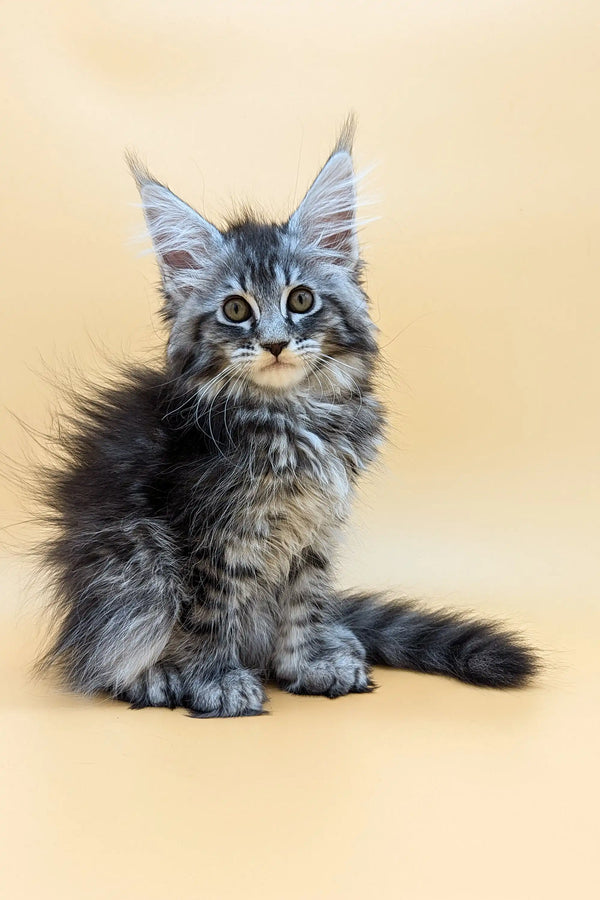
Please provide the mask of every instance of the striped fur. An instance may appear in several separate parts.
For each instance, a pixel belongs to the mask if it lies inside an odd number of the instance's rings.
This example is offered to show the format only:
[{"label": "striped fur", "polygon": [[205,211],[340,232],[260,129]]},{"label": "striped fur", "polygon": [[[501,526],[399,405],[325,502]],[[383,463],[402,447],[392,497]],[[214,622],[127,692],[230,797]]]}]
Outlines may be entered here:
[{"label": "striped fur", "polygon": [[[519,640],[495,626],[371,597],[339,597],[331,574],[339,533],[347,518],[357,478],[374,460],[382,439],[385,418],[374,388],[378,351],[362,283],[356,235],[355,188],[350,150],[351,130],[347,130],[296,212],[282,225],[247,219],[219,231],[132,161],[161,272],[169,337],[163,368],[130,370],[118,384],[79,398],[77,412],[60,436],[61,463],[47,475],[47,502],[55,536],[43,548],[45,565],[53,580],[55,634],[41,667],[55,666],[71,688],[88,694],[103,692],[136,706],[185,707],[197,716],[255,716],[263,711],[265,681],[272,679],[291,692],[335,696],[371,690],[370,665],[379,663],[451,675],[468,682],[502,687],[522,685],[535,671],[535,657]],[[314,302],[304,314],[292,311],[287,299],[298,284],[310,292]],[[233,294],[249,313],[244,321],[228,321],[224,305]]]}]

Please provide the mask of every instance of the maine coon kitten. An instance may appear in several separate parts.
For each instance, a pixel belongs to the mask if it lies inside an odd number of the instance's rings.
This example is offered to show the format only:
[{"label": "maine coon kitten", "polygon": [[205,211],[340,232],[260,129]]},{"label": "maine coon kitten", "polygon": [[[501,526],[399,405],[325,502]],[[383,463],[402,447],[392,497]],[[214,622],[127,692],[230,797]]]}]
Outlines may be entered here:
[{"label": "maine coon kitten", "polygon": [[130,160],[160,268],[169,334],[164,366],[157,370],[133,368],[121,383],[80,402],[78,421],[63,440],[65,458],[49,477],[48,501],[56,534],[45,548],[45,562],[54,579],[57,634],[41,666],[56,665],[71,688],[89,694],[103,692],[134,706],[184,707],[197,716],[236,716],[260,714],[265,700],[264,684],[269,678],[290,692],[334,696],[371,690],[370,665],[379,664],[448,675],[473,684],[501,687],[522,686],[536,670],[535,655],[517,638],[496,625],[368,595],[338,596],[332,583],[331,568],[339,532],[346,519],[356,480],[377,454],[385,415],[372,387],[379,352],[361,279],[362,266],[357,242],[355,180],[351,155],[352,127],[348,127],[298,208],[284,224],[267,224],[248,216],[220,231],[148,173],[134,158]]}]

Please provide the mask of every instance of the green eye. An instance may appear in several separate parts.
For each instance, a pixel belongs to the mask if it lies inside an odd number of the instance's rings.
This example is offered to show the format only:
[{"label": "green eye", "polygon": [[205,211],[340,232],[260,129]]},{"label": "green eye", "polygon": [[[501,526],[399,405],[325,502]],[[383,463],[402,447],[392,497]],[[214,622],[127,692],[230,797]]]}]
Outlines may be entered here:
[{"label": "green eye", "polygon": [[288,310],[295,313],[306,313],[314,306],[314,297],[312,293],[308,288],[303,287],[299,287],[292,290],[288,296],[287,301]]},{"label": "green eye", "polygon": [[243,298],[239,296],[232,296],[227,299],[223,306],[223,312],[227,319],[236,323],[248,320],[252,314],[252,310],[248,302]]}]

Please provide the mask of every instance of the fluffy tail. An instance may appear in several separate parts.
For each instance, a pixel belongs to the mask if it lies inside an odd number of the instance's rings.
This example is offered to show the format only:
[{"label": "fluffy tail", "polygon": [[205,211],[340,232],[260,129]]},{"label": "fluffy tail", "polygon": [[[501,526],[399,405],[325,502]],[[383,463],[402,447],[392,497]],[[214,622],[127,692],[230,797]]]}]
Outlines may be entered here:
[{"label": "fluffy tail", "polygon": [[336,612],[336,619],[351,629],[364,645],[369,662],[417,671],[451,676],[470,684],[500,688],[513,688],[525,686],[539,670],[539,664],[536,655],[520,637],[496,623],[471,619],[461,614],[444,611],[428,611],[408,602],[387,600],[379,596],[354,594],[349,596],[341,597]]}]

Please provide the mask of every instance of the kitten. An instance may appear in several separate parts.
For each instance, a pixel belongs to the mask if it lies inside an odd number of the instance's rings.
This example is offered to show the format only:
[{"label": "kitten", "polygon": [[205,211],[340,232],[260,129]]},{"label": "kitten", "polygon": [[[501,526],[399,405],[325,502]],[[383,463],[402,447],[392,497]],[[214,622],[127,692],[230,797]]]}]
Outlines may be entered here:
[{"label": "kitten", "polygon": [[137,708],[149,706],[182,707],[201,717],[257,715],[262,712],[268,678],[292,693],[334,696],[371,691],[370,666],[378,664],[449,675],[473,684],[510,688],[526,684],[537,668],[534,654],[522,641],[496,625],[368,595],[339,596],[332,584],[332,564],[339,532],[347,517],[357,478],[376,456],[382,437],[384,411],[373,389],[379,351],[361,278],[362,267],[356,232],[356,192],[351,150],[353,127],[349,124],[298,208],[284,224],[263,223],[248,215],[220,231],[130,158],[161,273],[168,338],[164,365],[158,369],[132,368],[121,382],[78,402],[79,417],[62,440],[65,460],[49,475],[47,497],[56,536],[44,547],[45,563],[54,580],[55,640],[40,667],[56,666],[70,688],[87,694],[106,693]]}]

